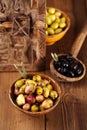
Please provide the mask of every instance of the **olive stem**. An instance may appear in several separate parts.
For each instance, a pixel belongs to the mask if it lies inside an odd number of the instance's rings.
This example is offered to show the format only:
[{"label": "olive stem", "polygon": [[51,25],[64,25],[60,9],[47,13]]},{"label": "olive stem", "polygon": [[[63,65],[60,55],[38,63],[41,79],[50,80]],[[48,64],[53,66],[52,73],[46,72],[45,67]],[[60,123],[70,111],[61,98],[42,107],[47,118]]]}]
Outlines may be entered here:
[{"label": "olive stem", "polygon": [[51,53],[51,55],[54,60],[54,61],[58,61],[58,55],[55,53]]},{"label": "olive stem", "polygon": [[25,78],[27,77],[27,73],[23,64],[22,62],[21,64],[21,68],[20,68],[15,64],[13,64],[16,69],[24,79]]}]

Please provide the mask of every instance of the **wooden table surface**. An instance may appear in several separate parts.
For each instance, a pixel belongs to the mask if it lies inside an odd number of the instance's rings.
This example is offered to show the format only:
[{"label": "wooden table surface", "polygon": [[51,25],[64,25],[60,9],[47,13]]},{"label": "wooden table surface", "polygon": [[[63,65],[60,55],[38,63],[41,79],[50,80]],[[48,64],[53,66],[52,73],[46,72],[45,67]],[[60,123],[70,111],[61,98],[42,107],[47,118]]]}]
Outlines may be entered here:
[{"label": "wooden table surface", "polygon": [[[74,83],[60,83],[58,82],[62,90],[62,94],[64,92],[66,93],[63,99],[65,100],[61,101],[57,107],[56,106],[55,110],[46,115],[42,116],[36,117],[29,116],[17,110],[10,102],[8,92],[9,94],[9,89],[14,80],[16,80],[19,76],[20,75],[16,72],[1,72],[0,75],[0,130],[87,130],[87,73],[85,76],[82,80]],[[49,67],[49,63],[51,58],[50,54],[51,52],[64,53],[68,52],[71,49],[73,42],[77,36],[86,20],[87,16],[87,0],[61,0],[62,1],[54,0],[47,0],[47,6],[52,6],[60,9],[66,12],[69,16],[71,20],[71,26],[65,37],[53,45],[48,47],[47,48],[47,55],[46,70],[47,68],[46,74],[50,75]],[[87,68],[87,44],[87,40],[86,38],[78,56],[79,59],[83,61]]]}]

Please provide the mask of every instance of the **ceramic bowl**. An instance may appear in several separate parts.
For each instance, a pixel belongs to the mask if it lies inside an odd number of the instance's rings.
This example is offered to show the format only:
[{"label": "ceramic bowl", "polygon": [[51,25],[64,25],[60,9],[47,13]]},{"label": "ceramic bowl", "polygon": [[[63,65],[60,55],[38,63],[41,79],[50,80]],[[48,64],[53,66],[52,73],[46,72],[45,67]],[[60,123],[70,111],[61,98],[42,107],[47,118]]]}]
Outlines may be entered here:
[{"label": "ceramic bowl", "polygon": [[[64,30],[60,32],[60,33],[52,35],[47,35],[46,38],[46,45],[48,46],[52,45],[56,42],[60,40],[60,39],[64,37],[65,33],[66,34],[70,27],[70,19],[68,15],[64,12],[58,9],[55,9],[62,14],[62,17],[63,15],[66,19],[66,27],[63,29]],[[49,8],[51,7],[47,7],[47,9]]]}]

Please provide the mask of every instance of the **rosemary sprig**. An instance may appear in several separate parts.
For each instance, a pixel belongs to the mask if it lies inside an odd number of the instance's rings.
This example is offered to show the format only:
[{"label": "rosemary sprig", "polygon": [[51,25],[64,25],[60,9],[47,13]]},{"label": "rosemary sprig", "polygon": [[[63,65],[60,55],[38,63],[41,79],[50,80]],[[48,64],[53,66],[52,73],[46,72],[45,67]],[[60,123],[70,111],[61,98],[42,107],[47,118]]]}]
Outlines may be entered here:
[{"label": "rosemary sprig", "polygon": [[58,55],[55,53],[51,53],[51,55],[54,60],[54,61],[58,61]]},{"label": "rosemary sprig", "polygon": [[23,63],[21,63],[21,67],[19,67],[15,64],[13,64],[14,66],[21,76],[21,77],[26,78],[27,78],[27,74],[28,75],[26,71]]}]

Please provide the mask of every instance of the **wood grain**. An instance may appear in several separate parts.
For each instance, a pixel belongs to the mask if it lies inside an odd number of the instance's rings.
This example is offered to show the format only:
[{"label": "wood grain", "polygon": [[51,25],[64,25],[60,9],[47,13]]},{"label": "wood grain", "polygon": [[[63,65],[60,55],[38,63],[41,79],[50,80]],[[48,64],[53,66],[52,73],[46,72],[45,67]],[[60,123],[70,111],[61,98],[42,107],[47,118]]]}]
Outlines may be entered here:
[{"label": "wood grain", "polygon": [[[45,26],[45,9],[46,7],[45,0],[39,1],[41,0],[29,0],[31,1],[25,0],[25,2],[21,0],[11,1],[9,0],[5,1],[1,0],[0,3],[0,71],[15,71],[13,64],[19,64],[22,62],[24,63],[27,70],[28,69],[30,71],[40,71],[40,69],[43,70],[45,69],[45,64],[46,48],[45,39],[46,41]],[[8,7],[9,1],[11,2],[9,9]],[[27,66],[28,64],[28,67],[26,67]]]},{"label": "wood grain", "polygon": [[[55,110],[48,114],[44,116],[36,117],[27,116],[27,115],[19,111],[15,108],[14,108],[9,99],[8,93],[10,87],[14,80],[15,80],[21,76],[18,73],[14,72],[0,72],[0,130],[29,130],[56,130],[87,130],[87,72],[84,78],[80,81],[73,83],[64,83],[58,82],[56,78],[52,76],[49,69],[49,65],[51,57],[50,54],[51,52],[64,53],[68,52],[71,48],[74,41],[79,33],[87,18],[87,0],[80,0],[80,2],[77,0],[62,0],[60,1],[56,0],[50,1],[52,0],[47,0],[48,7],[49,6],[53,6],[60,9],[64,11],[68,14],[71,19],[71,26],[64,38],[57,42],[53,45],[49,47],[47,47],[46,66],[46,72],[43,72],[49,75],[56,80],[59,84],[61,88],[63,97]],[[87,38],[86,38],[80,52],[78,56],[79,59],[83,61],[87,69]]]}]

